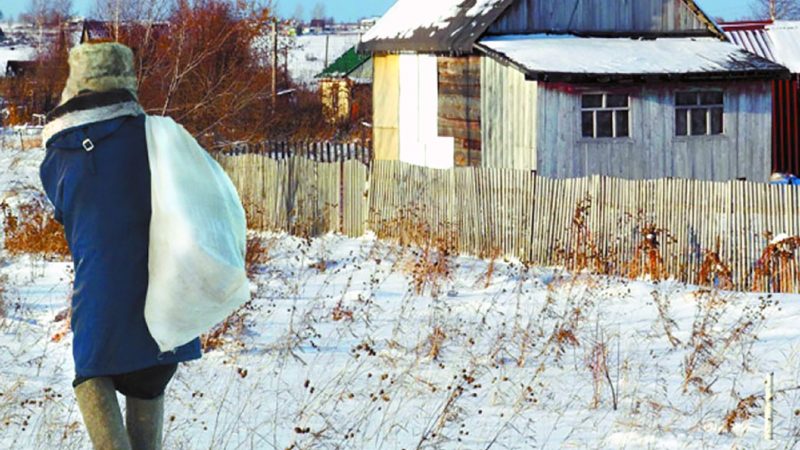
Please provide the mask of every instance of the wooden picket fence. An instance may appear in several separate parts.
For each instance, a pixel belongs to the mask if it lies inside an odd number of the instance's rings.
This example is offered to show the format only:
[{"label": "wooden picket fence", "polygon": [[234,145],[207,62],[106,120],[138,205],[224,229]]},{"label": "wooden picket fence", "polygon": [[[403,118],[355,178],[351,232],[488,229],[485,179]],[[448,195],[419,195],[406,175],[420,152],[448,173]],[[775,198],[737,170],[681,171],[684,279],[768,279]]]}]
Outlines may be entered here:
[{"label": "wooden picket fence", "polygon": [[392,161],[377,161],[368,166],[359,157],[326,164],[298,155],[280,159],[257,153],[239,154],[228,152],[217,156],[235,183],[250,214],[252,228],[287,231],[309,237],[333,231],[356,237],[370,230],[382,238],[403,239],[409,227],[421,227],[451,243],[455,252],[483,256],[512,256],[531,264],[586,269],[615,276],[673,278],[690,283],[716,283],[740,290],[800,292],[800,250],[788,244],[775,245],[771,252],[771,265],[761,258],[776,235],[800,236],[800,188],[735,181],[725,183],[672,179],[650,180],[625,180],[597,176],[578,179],[548,179],[523,170],[482,168],[430,169]]},{"label": "wooden picket fence", "polygon": [[321,142],[289,141],[264,141],[253,143],[242,142],[225,145],[220,151],[221,155],[233,156],[251,154],[262,155],[274,159],[285,159],[297,156],[319,162],[339,162],[345,160],[357,159],[367,165],[371,164],[372,156],[371,142],[367,140],[363,142],[347,142],[325,141]]}]

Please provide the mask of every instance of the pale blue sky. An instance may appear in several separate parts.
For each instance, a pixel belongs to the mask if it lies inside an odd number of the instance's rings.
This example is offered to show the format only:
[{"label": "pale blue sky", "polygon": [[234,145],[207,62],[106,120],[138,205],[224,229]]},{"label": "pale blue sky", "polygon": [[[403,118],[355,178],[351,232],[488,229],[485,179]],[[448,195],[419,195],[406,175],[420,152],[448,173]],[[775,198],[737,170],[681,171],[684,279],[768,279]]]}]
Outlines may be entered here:
[{"label": "pale blue sky", "polygon": [[[382,15],[394,2],[394,0],[277,0],[278,10],[281,15],[290,16],[294,13],[298,4],[302,5],[307,17],[317,3],[322,3],[325,7],[327,16],[332,16],[339,21],[348,21],[366,17]],[[716,18],[721,17],[727,20],[750,18],[750,4],[752,0],[698,0],[699,5],[704,8],[708,14]],[[7,16],[11,15],[15,16],[28,7],[28,0],[0,0],[0,10]],[[96,0],[72,0],[75,8],[80,15],[89,15]]]}]

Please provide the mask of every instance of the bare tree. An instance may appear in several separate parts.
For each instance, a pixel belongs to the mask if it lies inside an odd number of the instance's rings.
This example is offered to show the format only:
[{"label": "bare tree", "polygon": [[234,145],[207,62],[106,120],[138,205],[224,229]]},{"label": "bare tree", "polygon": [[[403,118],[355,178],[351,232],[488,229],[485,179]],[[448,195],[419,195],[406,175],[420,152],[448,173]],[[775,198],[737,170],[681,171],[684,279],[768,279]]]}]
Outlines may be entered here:
[{"label": "bare tree", "polygon": [[800,0],[752,0],[751,9],[754,16],[761,19],[796,19],[800,18]]},{"label": "bare tree", "polygon": [[298,3],[292,16],[294,19],[300,22],[304,20],[305,11],[303,5],[300,3]]},{"label": "bare tree", "polygon": [[312,19],[320,19],[324,20],[326,17],[326,10],[325,5],[321,2],[317,2],[312,11],[311,18]]},{"label": "bare tree", "polygon": [[174,1],[154,0],[96,0],[94,10],[94,15],[100,19],[111,22],[150,21],[162,21],[166,18],[174,6]]}]

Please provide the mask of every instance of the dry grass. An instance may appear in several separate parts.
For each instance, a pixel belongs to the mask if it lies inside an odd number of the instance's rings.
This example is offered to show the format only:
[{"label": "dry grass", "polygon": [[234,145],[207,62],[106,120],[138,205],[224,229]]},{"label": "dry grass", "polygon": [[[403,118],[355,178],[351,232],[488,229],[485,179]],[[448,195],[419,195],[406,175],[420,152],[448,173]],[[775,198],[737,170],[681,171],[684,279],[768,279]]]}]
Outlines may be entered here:
[{"label": "dry grass", "polygon": [[265,265],[270,261],[270,252],[275,244],[275,238],[266,238],[256,233],[251,233],[248,233],[246,248],[245,265],[248,276],[252,277]]},{"label": "dry grass", "polygon": [[731,269],[722,261],[719,255],[716,251],[707,251],[699,273],[698,279],[700,284],[707,287],[716,287],[720,289],[727,290],[733,289],[733,278]]},{"label": "dry grass", "polygon": [[17,205],[13,210],[7,203],[0,204],[0,210],[3,218],[4,246],[9,255],[15,256],[25,254],[31,254],[49,257],[67,257],[69,253],[69,248],[66,241],[63,228],[53,217],[50,209],[45,206],[44,200],[34,199]]},{"label": "dry grass", "polygon": [[201,347],[204,352],[208,352],[214,350],[222,348],[225,344],[230,342],[239,348],[243,348],[245,345],[242,339],[244,333],[246,329],[247,309],[250,305],[249,304],[244,306],[237,311],[220,324],[215,327],[208,333],[201,336]]},{"label": "dry grass", "polygon": [[[800,237],[795,236],[782,239],[768,245],[765,249],[757,263],[753,279],[752,290],[758,292],[768,291],[773,292],[796,292],[800,285]],[[767,235],[767,239],[773,236]]]},{"label": "dry grass", "polygon": [[587,269],[595,273],[607,273],[611,265],[609,261],[604,261],[604,255],[601,254],[590,230],[588,220],[592,205],[592,201],[591,197],[587,196],[577,202],[570,227],[570,239],[573,244],[570,250],[560,248],[557,252],[565,267],[569,270],[578,272]]}]

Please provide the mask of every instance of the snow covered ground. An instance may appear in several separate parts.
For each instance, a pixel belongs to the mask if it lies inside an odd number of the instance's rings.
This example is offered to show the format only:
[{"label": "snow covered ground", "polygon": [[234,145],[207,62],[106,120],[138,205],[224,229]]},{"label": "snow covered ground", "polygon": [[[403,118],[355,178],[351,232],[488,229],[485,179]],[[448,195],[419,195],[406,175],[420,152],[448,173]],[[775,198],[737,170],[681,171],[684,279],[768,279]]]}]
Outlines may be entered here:
[{"label": "snow covered ground", "polygon": [[[326,39],[328,48],[328,64],[332,63],[350,48],[359,42],[360,34],[350,34],[312,35],[304,35],[292,38],[287,38],[289,43],[288,66],[290,74],[294,82],[305,84],[311,84],[315,82],[315,76],[325,69]],[[281,65],[285,62],[283,56],[280,60]]]},{"label": "snow covered ground", "polygon": [[[333,235],[308,241],[284,235],[263,235],[270,257],[253,275],[253,298],[219,348],[206,354],[202,360],[182,366],[168,391],[165,449],[528,449],[537,448],[642,449],[795,448],[800,440],[800,296],[768,296],[702,292],[674,282],[650,283],[562,273],[558,269],[527,267],[515,261],[490,262],[464,256],[450,259],[443,278],[426,279],[423,252],[367,237],[355,240]],[[8,256],[0,251],[0,384],[0,448],[39,449],[85,449],[90,447],[71,390],[72,369],[70,335],[56,343],[52,338],[65,324],[54,319],[67,305],[71,281],[70,262]],[[0,150],[0,198],[35,194],[36,170],[42,151]],[[775,373],[775,441],[763,441],[763,379],[768,372]],[[415,293],[415,281],[427,280],[423,294]]]}]

